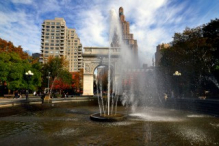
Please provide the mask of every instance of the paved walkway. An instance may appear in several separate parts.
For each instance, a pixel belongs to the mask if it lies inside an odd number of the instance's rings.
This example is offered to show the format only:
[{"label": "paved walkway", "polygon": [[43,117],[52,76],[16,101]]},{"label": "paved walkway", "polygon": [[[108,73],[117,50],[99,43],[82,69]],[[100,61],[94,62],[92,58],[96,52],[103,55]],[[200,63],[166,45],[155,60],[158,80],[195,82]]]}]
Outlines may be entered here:
[{"label": "paved walkway", "polygon": [[[4,107],[8,107],[24,104],[42,104],[41,98],[39,97],[32,97],[28,98],[28,100],[25,99],[27,98],[8,98],[0,97],[0,108]],[[51,98],[50,100],[46,100],[43,102],[48,103],[52,103],[69,102],[77,102],[90,101],[95,99],[92,97],[78,96],[74,96],[76,97],[60,98]]]}]

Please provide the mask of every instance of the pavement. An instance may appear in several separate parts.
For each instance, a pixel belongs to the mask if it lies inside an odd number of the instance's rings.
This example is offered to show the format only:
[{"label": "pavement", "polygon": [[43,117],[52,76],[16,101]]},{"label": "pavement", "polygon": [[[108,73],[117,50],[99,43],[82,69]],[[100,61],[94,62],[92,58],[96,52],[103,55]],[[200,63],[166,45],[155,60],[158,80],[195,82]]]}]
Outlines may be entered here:
[{"label": "pavement", "polygon": [[[40,96],[30,96],[27,101],[25,97],[21,98],[15,98],[11,97],[11,98],[0,97],[0,108],[6,107],[10,107],[24,104],[42,104],[42,100],[41,100]],[[51,98],[48,100],[44,100],[44,103],[53,103],[70,102],[76,102],[91,101],[95,99],[93,97],[79,96],[73,96],[75,97],[61,98]]]}]

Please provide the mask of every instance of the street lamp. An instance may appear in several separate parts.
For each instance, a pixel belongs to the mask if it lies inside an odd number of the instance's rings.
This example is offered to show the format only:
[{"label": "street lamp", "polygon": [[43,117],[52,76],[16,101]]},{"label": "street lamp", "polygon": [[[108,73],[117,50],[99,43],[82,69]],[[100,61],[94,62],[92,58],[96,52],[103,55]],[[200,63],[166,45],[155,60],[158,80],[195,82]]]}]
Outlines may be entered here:
[{"label": "street lamp", "polygon": [[181,73],[177,71],[174,71],[176,72],[172,75],[177,76],[181,76]]},{"label": "street lamp", "polygon": [[29,83],[31,76],[35,75],[29,70],[29,71],[24,74],[27,76],[28,80],[28,88],[26,92],[26,100],[28,100],[29,88]]},{"label": "street lamp", "polygon": [[50,73],[49,71],[48,73],[48,77],[47,75],[48,81],[48,93],[50,93],[49,85]]},{"label": "street lamp", "polygon": [[179,97],[179,83],[178,79],[181,75],[182,74],[178,71],[174,71],[176,72],[172,75],[177,77],[177,85],[178,83],[177,90],[177,94]]}]

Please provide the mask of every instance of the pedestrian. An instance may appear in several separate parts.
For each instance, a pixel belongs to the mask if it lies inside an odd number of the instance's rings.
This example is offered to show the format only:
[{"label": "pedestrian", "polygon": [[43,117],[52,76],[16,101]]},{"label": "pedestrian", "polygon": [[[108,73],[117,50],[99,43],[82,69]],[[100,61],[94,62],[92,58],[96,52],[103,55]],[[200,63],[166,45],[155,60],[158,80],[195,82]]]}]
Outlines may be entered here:
[{"label": "pedestrian", "polygon": [[14,98],[18,98],[18,91],[16,89],[15,93]]},{"label": "pedestrian", "polygon": [[42,104],[44,103],[44,99],[46,95],[44,92],[41,96]]},{"label": "pedestrian", "polygon": [[25,93],[26,97],[26,100],[28,100],[28,90],[26,90],[26,95]]}]

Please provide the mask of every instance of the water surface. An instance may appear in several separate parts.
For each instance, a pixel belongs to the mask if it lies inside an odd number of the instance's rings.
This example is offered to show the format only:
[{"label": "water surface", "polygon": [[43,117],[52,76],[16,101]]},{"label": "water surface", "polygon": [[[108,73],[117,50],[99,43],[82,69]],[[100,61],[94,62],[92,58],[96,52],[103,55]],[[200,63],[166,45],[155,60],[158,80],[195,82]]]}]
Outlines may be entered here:
[{"label": "water surface", "polygon": [[140,107],[135,110],[135,112],[130,112],[130,110],[123,107],[119,107],[119,112],[127,115],[127,120],[119,122],[111,123],[94,122],[89,119],[89,115],[98,112],[98,106],[86,103],[82,104],[74,103],[58,103],[60,104],[46,105],[36,105],[15,107],[11,109],[0,109],[0,113],[7,112],[7,115],[1,113],[0,122],[0,145],[46,145],[82,145],[80,146],[89,145],[111,145],[128,146],[147,145],[178,146],[182,145],[186,146],[191,145],[219,145],[219,119],[211,116],[170,109],[145,107]]}]

